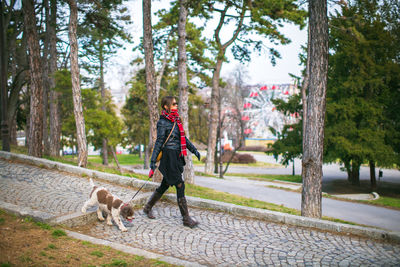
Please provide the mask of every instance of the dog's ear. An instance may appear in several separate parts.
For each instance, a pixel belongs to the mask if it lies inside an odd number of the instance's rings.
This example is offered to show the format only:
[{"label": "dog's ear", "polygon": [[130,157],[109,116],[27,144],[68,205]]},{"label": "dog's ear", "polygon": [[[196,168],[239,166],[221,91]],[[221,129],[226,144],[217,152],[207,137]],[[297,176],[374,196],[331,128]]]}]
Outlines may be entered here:
[{"label": "dog's ear", "polygon": [[127,206],[128,209],[127,214],[128,218],[129,216],[133,216],[134,214],[133,208],[130,206],[128,208]]},{"label": "dog's ear", "polygon": [[121,210],[121,216],[126,217],[131,216],[133,215],[133,211],[131,206],[129,204],[128,206],[124,206]]}]

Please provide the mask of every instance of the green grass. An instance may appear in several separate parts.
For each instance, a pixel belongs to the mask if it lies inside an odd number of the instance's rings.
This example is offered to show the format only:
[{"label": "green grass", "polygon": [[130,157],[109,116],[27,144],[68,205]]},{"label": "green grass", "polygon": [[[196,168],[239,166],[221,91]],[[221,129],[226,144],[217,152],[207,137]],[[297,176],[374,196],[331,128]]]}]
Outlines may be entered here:
[{"label": "green grass", "polygon": [[[140,159],[138,154],[121,154],[117,155],[118,162],[122,165],[143,165],[144,161],[144,158]],[[88,156],[88,162],[100,164],[102,164],[102,158],[99,154],[95,156]],[[114,165],[115,163],[114,159],[113,157],[109,157],[109,164]],[[63,157],[65,158],[70,159],[74,159],[73,158],[73,156],[69,155],[65,156]]]},{"label": "green grass", "polygon": [[60,229],[57,229],[53,231],[52,234],[53,237],[57,237],[66,236],[66,235],[65,231],[64,231]]},{"label": "green grass", "polygon": [[49,244],[48,247],[50,249],[56,249],[56,246],[53,244]]},{"label": "green grass", "polygon": [[[100,163],[97,163],[89,161],[88,162],[87,168],[90,169],[108,173],[120,175],[144,180],[148,178],[148,176],[146,175],[134,173],[122,173],[117,169],[116,165],[110,164],[109,166],[105,166]],[[47,156],[49,157],[44,157],[47,159],[71,165],[76,166],[77,164],[76,158],[69,157],[51,157]],[[86,175],[83,176],[86,177]]]},{"label": "green grass", "polygon": [[[233,194],[227,193],[196,185],[189,184],[185,184],[185,194],[190,196],[219,201],[238,205],[251,207],[258,208],[287,213],[289,214],[300,215],[300,211],[293,209],[285,207],[284,206],[252,199]],[[169,190],[176,193],[175,186]]]},{"label": "green grass", "polygon": [[103,257],[104,255],[104,253],[100,251],[94,251],[89,254],[92,255],[99,257]]},{"label": "green grass", "polygon": [[302,183],[302,180],[301,175],[278,175],[260,174],[240,173],[226,173],[225,176],[232,176],[243,177],[248,179],[257,180],[275,180],[286,181],[291,182]]},{"label": "green grass", "polygon": [[400,210],[400,199],[398,198],[388,197],[384,196],[380,196],[380,198],[376,200],[372,200],[362,201],[365,202],[378,205],[389,207],[399,208]]},{"label": "green grass", "polygon": [[51,230],[52,227],[49,225],[48,224],[37,221],[37,222],[34,223],[42,229],[45,230]]}]

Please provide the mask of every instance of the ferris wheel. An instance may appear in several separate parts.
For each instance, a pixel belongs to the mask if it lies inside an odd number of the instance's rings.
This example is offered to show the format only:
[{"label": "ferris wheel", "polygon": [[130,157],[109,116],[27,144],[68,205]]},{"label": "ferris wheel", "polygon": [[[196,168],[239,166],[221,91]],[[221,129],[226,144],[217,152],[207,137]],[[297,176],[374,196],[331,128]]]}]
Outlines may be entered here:
[{"label": "ferris wheel", "polygon": [[290,116],[286,116],[282,113],[278,111],[272,101],[274,99],[282,99],[286,102],[290,95],[298,93],[298,90],[296,86],[291,84],[282,84],[280,85],[264,85],[260,87],[255,87],[251,88],[249,96],[244,99],[243,113],[242,120],[247,122],[247,126],[244,131],[245,135],[250,138],[273,139],[277,137],[270,131],[270,127],[275,129],[277,132],[281,132],[284,125],[295,123],[298,119],[299,114],[290,114]]}]

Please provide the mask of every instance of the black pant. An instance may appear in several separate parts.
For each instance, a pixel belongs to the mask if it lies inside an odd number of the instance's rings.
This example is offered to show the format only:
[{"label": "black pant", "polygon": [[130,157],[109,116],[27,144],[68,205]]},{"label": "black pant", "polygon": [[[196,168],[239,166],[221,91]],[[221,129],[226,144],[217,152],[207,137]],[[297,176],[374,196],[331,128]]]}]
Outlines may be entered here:
[{"label": "black pant", "polygon": [[[175,185],[177,193],[177,197],[178,199],[183,197],[185,196],[184,194],[185,186],[184,182]],[[161,183],[161,184],[156,190],[159,194],[163,195],[165,192],[169,187],[169,186],[164,178],[163,179]]]}]

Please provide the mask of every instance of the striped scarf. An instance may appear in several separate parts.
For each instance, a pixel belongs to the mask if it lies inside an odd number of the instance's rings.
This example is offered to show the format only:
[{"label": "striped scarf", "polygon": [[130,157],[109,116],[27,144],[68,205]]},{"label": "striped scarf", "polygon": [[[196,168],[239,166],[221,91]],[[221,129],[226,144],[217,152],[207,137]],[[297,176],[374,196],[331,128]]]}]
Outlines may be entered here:
[{"label": "striped scarf", "polygon": [[177,110],[173,110],[169,113],[168,113],[164,110],[163,109],[162,114],[164,117],[172,122],[174,122],[176,121],[180,131],[181,145],[181,152],[179,156],[187,156],[186,143],[185,133]]}]

